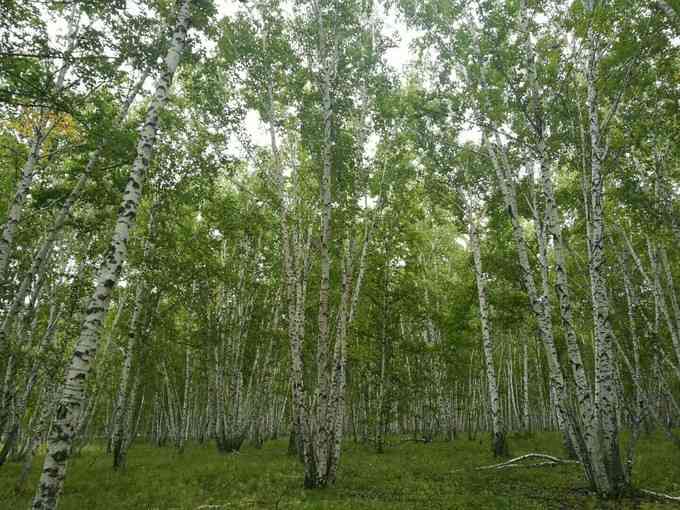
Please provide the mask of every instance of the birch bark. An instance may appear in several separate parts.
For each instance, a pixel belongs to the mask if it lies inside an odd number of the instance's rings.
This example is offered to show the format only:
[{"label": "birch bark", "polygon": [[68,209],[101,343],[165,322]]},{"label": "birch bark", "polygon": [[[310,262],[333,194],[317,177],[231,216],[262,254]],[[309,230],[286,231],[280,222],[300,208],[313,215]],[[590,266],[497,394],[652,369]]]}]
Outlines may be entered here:
[{"label": "birch bark", "polygon": [[190,20],[190,0],[183,0],[178,6],[176,23],[170,44],[152,101],[147,112],[137,148],[137,154],[123,195],[122,204],[106,258],[98,272],[96,280],[96,288],[90,300],[71,362],[67,370],[64,386],[48,443],[48,451],[46,455],[40,480],[32,506],[33,510],[56,509],[66,472],[66,467],[75,435],[78,417],[83,408],[85,385],[97,347],[101,325],[108,308],[113,288],[116,284],[127,256],[127,243],[130,231],[134,226],[137,210],[157,133],[159,112],[167,102],[173,77],[185,46]]},{"label": "birch bark", "polygon": [[[559,428],[564,433],[568,443],[578,451],[579,446],[575,438],[572,424],[568,418],[566,385],[554,339],[549,298],[545,295],[539,296],[529,259],[525,236],[519,220],[515,184],[508,167],[507,162],[503,154],[499,155],[496,149],[487,141],[487,150],[495,170],[506,208],[511,221],[513,238],[521,270],[521,276],[528,296],[531,309],[537,320],[539,332],[546,354],[550,384],[556,395],[556,412]],[[496,134],[496,145],[500,147],[500,141]]]},{"label": "birch bark", "polygon": [[[45,271],[47,262],[53,247],[67,220],[74,204],[79,198],[98,161],[104,147],[104,140],[102,140],[90,154],[86,165],[75,186],[69,194],[61,208],[54,222],[34,256],[29,269],[23,277],[19,286],[4,317],[0,329],[0,352],[7,348],[8,337],[18,311],[30,289],[31,283]],[[114,125],[120,125],[126,117],[130,107],[139,91],[148,77],[148,72],[145,72],[135,85],[123,105]]]},{"label": "birch bark", "polygon": [[184,387],[181,417],[179,430],[178,431],[178,447],[181,453],[188,438],[190,421],[189,412],[189,404],[191,392],[192,378],[192,365],[193,361],[190,347],[187,345],[185,349],[185,368]]},{"label": "birch bark", "polygon": [[505,431],[500,411],[500,401],[493,354],[493,341],[491,331],[491,324],[486,289],[486,281],[483,270],[482,264],[478,222],[471,210],[471,206],[468,203],[466,214],[466,221],[468,225],[468,232],[473,259],[474,270],[477,288],[479,308],[479,315],[482,331],[482,344],[484,356],[492,431],[492,453],[497,457],[508,455],[508,448],[505,436]]},{"label": "birch bark", "polygon": [[306,280],[311,240],[311,230],[306,234],[306,241],[299,239],[294,244],[294,237],[302,237],[293,232],[290,225],[287,199],[285,189],[284,170],[278,146],[275,128],[275,115],[272,79],[271,75],[268,85],[269,113],[269,126],[270,144],[273,156],[281,206],[281,232],[283,251],[283,268],[286,281],[287,320],[291,357],[291,382],[293,429],[291,435],[294,439],[304,467],[305,487],[313,486],[316,470],[310,435],[311,431],[309,422],[310,416],[306,403],[306,394],[304,376],[303,342],[305,321],[304,312],[307,284]]},{"label": "birch bark", "polygon": [[[550,383],[556,394],[556,411],[559,429],[565,434],[565,439],[568,446],[574,448],[578,452],[579,445],[576,440],[572,424],[568,418],[566,385],[554,339],[549,296],[545,295],[539,296],[532,269],[529,261],[527,244],[522,227],[519,220],[515,182],[497,130],[494,137],[495,144],[490,143],[488,139],[488,133],[484,133],[483,142],[494,169],[505,206],[511,221],[513,242],[517,253],[521,271],[521,277],[528,296],[531,309],[537,320],[539,332],[546,354],[548,365]],[[482,67],[482,85],[485,86],[486,80],[485,72]],[[475,46],[476,56],[480,59],[478,42]]]},{"label": "birch bark", "polygon": [[[539,91],[533,45],[529,33],[529,15],[525,1],[521,0],[521,8],[523,13],[522,28],[526,34],[525,45],[527,75],[530,94],[530,109],[532,117],[529,122],[533,128],[535,140],[534,149],[538,161],[544,209],[544,222],[540,220],[539,212],[535,209],[536,223],[542,224],[553,241],[556,279],[555,288],[558,300],[561,321],[566,340],[569,359],[576,391],[578,420],[573,422],[574,432],[577,440],[581,443],[582,461],[588,479],[596,486],[601,485],[606,476],[602,459],[602,448],[600,442],[599,420],[595,410],[591,387],[587,377],[573,320],[573,311],[566,262],[562,226],[554,191],[551,166],[546,157],[546,138],[543,99]],[[540,257],[544,272],[543,277],[544,295],[548,296],[547,261],[546,237],[539,235]]]},{"label": "birch bark", "polygon": [[129,412],[128,390],[130,374],[134,356],[136,351],[136,347],[141,310],[142,310],[145,291],[143,281],[140,281],[137,286],[132,317],[129,325],[128,338],[125,354],[118,385],[118,392],[116,400],[116,404],[112,418],[114,420],[112,436],[113,466],[116,469],[123,467],[124,455],[123,449],[125,436],[125,426]]},{"label": "birch bark", "polygon": [[[589,272],[597,354],[596,382],[598,391],[598,398],[595,402],[595,410],[600,420],[604,461],[607,477],[597,489],[602,496],[619,495],[627,486],[619,449],[616,413],[615,365],[614,338],[609,313],[609,299],[607,291],[604,245],[603,179],[602,166],[607,157],[608,147],[600,132],[599,101],[597,88],[598,68],[602,53],[592,26],[588,30],[586,73],[587,103],[591,149],[590,167],[591,166],[588,243],[589,247]],[[590,12],[594,12],[594,3],[590,0],[587,7]]]},{"label": "birch bark", "polygon": [[523,394],[522,403],[522,425],[525,432],[529,433],[532,431],[532,427],[530,411],[529,388],[529,369],[528,346],[528,339],[526,335],[523,335],[522,348],[522,390]]},{"label": "birch bark", "polygon": [[673,22],[678,25],[678,14],[672,6],[665,0],[656,0],[654,3],[659,9],[663,11],[666,16]]},{"label": "birch bark", "polygon": [[[7,219],[0,235],[0,281],[4,283],[11,251],[14,243],[14,235],[21,219],[23,207],[36,171],[36,167],[40,159],[43,144],[54,126],[54,121],[47,120],[45,110],[41,109],[38,122],[33,132],[33,136],[29,148],[29,155],[21,173],[21,177],[7,215]],[[56,77],[54,93],[59,94],[63,89],[64,81],[70,65],[70,57],[76,47],[80,25],[80,6],[74,4],[68,22],[67,46],[64,55],[64,62]]]}]

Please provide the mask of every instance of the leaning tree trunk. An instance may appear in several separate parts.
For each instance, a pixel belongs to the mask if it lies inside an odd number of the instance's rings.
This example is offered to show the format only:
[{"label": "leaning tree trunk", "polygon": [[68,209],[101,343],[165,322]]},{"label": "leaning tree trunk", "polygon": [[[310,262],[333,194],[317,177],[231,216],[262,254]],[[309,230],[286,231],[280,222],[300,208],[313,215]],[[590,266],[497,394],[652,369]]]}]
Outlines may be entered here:
[{"label": "leaning tree trunk", "polygon": [[[21,395],[16,395],[12,412],[13,414],[13,424],[5,438],[5,442],[3,449],[0,453],[0,467],[4,464],[8,455],[19,438],[20,423],[26,412],[28,401],[38,378],[40,366],[41,366],[40,359],[46,352],[52,342],[58,321],[62,312],[63,304],[58,307],[53,303],[50,308],[50,315],[47,328],[43,335],[38,348],[38,359],[34,360],[29,371],[24,389]],[[10,392],[18,393],[14,387]],[[28,428],[30,431],[30,423]]]},{"label": "leaning tree trunk", "polygon": [[573,320],[573,313],[565,255],[565,250],[560,221],[558,217],[549,164],[545,161],[543,149],[545,145],[542,141],[539,145],[542,186],[545,199],[547,229],[553,239],[556,276],[555,290],[558,298],[560,315],[566,340],[568,353],[576,392],[576,409],[578,417],[575,433],[581,445],[581,459],[588,479],[596,486],[600,483],[594,481],[603,477],[605,473],[602,455],[600,423],[596,412],[592,389],[587,377]]},{"label": "leaning tree trunk", "polygon": [[[34,130],[30,144],[28,157],[22,169],[21,176],[13,199],[8,211],[7,216],[0,235],[0,282],[5,283],[5,276],[9,263],[11,251],[13,246],[15,233],[21,218],[24,203],[29,191],[39,161],[41,156],[42,146],[56,123],[52,120],[47,122],[45,112],[42,108],[38,122]],[[57,75],[53,94],[59,94],[63,90],[66,74],[70,66],[69,60],[76,46],[80,23],[80,6],[74,5],[68,23],[67,47],[64,53],[64,62]]]},{"label": "leaning tree trunk", "polygon": [[[47,263],[53,247],[66,221],[69,217],[72,206],[80,196],[99,158],[104,147],[104,140],[101,140],[95,150],[90,153],[87,163],[75,186],[69,194],[46,236],[35,253],[29,269],[20,280],[21,282],[12,299],[3,319],[0,329],[0,352],[10,347],[10,332],[30,290],[34,281],[42,282],[44,274],[47,268]],[[119,125],[125,118],[134,99],[148,76],[148,72],[145,72],[132,89],[123,105],[114,125]],[[20,403],[26,404],[36,378],[39,363],[35,362],[33,366],[29,380],[33,381],[28,385],[25,397]],[[20,404],[15,409],[15,414],[19,419],[23,415],[24,409]],[[26,345],[26,340],[22,338],[22,343]],[[0,419],[0,423],[4,420]]]},{"label": "leaning tree trunk", "polygon": [[[68,195],[47,234],[34,255],[28,270],[20,279],[20,283],[3,318],[2,325],[0,329],[0,352],[7,348],[9,333],[20,308],[24,303],[26,297],[36,276],[40,279],[46,268],[47,262],[56,241],[70,215],[73,206],[81,195],[104,149],[105,141],[102,139],[90,154],[84,169],[74,187]],[[134,100],[149,75],[147,70],[136,83],[123,104],[121,110],[114,122],[114,126],[118,126],[123,123]]]},{"label": "leaning tree trunk", "polygon": [[[559,217],[552,179],[551,167],[546,155],[545,120],[542,95],[538,86],[534,50],[528,28],[529,15],[525,0],[521,1],[523,31],[526,35],[525,44],[526,65],[530,97],[530,113],[535,136],[534,150],[539,163],[541,187],[544,203],[544,223],[540,222],[539,211],[535,208],[537,226],[544,227],[548,235],[553,239],[556,278],[555,289],[558,300],[561,320],[566,340],[568,353],[576,392],[576,411],[579,417],[573,423],[575,437],[580,443],[580,457],[588,479],[596,488],[605,475],[602,453],[600,423],[596,412],[592,389],[587,377],[574,324],[561,221]],[[543,273],[544,295],[548,293],[547,270],[547,238],[541,232],[539,236],[540,256]]]},{"label": "leaning tree trunk", "polygon": [[666,293],[661,283],[661,267],[658,260],[656,247],[648,240],[647,249],[650,263],[651,275],[645,270],[640,257],[636,252],[628,235],[622,229],[622,234],[629,252],[635,264],[643,279],[645,286],[651,289],[656,303],[655,307],[664,319],[670,335],[674,353],[676,359],[676,363],[680,363],[680,324],[678,321],[679,315],[677,299],[675,295],[672,277],[667,270],[666,273],[667,285],[673,311],[672,315],[666,297]]},{"label": "leaning tree trunk", "polygon": [[575,438],[573,427],[568,417],[567,404],[567,391],[566,384],[560,363],[553,332],[550,301],[548,295],[539,295],[529,260],[527,244],[519,218],[515,184],[505,155],[497,137],[496,143],[501,154],[487,141],[487,149],[495,170],[506,208],[511,221],[513,238],[521,270],[521,276],[528,296],[531,309],[537,321],[539,332],[546,354],[550,384],[555,393],[556,414],[559,428],[564,434],[568,445],[576,449],[578,455],[579,445]]},{"label": "leaning tree trunk", "polygon": [[107,255],[98,272],[96,288],[89,302],[74,353],[66,374],[64,387],[48,442],[48,451],[45,458],[41,477],[32,506],[34,510],[51,509],[56,508],[66,473],[66,466],[77,430],[78,419],[83,409],[85,385],[96,352],[101,326],[109,306],[111,296],[127,256],[127,243],[130,231],[134,226],[137,211],[157,132],[160,110],[165,106],[174,74],[184,49],[190,21],[190,0],[183,0],[179,5],[176,24],[161,75],[158,80],[154,96],[148,109],[137,148],[137,154],[123,195],[122,204]]},{"label": "leaning tree trunk", "polygon": [[[570,448],[574,448],[578,454],[579,445],[575,438],[572,422],[569,420],[567,408],[567,389],[555,343],[553,329],[549,296],[545,295],[539,295],[528,255],[528,248],[523,229],[520,222],[516,191],[516,183],[511,171],[508,159],[500,142],[500,137],[497,130],[495,136],[495,145],[489,142],[485,132],[483,141],[494,169],[505,206],[511,222],[512,234],[521,270],[521,277],[529,299],[530,307],[536,319],[540,336],[545,350],[549,373],[550,384],[556,395],[556,412],[559,428],[564,433],[566,445]],[[480,57],[479,46],[477,43],[475,50],[478,58]],[[482,79],[486,81],[483,68]]]},{"label": "leaning tree trunk", "polygon": [[58,403],[58,388],[50,388],[51,384],[47,382],[47,386],[43,391],[43,398],[39,400],[38,413],[39,417],[34,428],[28,431],[29,438],[27,451],[22,463],[22,468],[15,484],[15,492],[22,492],[32,468],[35,455],[42,441],[43,435],[48,428],[53,415]]}]

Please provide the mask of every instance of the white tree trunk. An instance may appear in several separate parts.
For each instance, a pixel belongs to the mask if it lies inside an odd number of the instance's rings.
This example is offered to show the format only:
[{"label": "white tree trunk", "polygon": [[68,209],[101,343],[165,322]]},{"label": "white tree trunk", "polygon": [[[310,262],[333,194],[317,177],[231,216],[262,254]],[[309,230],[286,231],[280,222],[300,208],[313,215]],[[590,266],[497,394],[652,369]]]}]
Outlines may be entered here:
[{"label": "white tree trunk", "polygon": [[655,3],[658,8],[661,9],[672,22],[678,24],[678,14],[669,3],[665,0],[656,0]]},{"label": "white tree trunk", "polygon": [[482,264],[480,242],[477,222],[472,213],[468,208],[467,216],[468,230],[471,250],[473,255],[474,269],[478,293],[479,313],[482,331],[482,343],[487,381],[487,387],[492,427],[492,450],[495,456],[504,456],[508,454],[507,444],[505,438],[505,432],[500,410],[500,402],[493,353],[493,343],[491,331],[490,313],[486,290],[486,281],[483,270]]},{"label": "white tree trunk", "polygon": [[[57,239],[70,214],[72,206],[79,198],[98,161],[104,146],[104,140],[102,140],[90,154],[86,165],[76,184],[66,199],[45,238],[34,255],[30,268],[23,277],[19,286],[12,299],[9,307],[4,316],[0,330],[0,352],[7,348],[9,333],[16,317],[17,312],[22,305],[35,277],[45,271],[47,262]],[[145,72],[128,96],[113,126],[119,126],[126,117],[130,107],[139,91],[148,77],[148,72]]]},{"label": "white tree trunk", "polygon": [[34,510],[52,509],[56,507],[66,473],[66,466],[76,431],[77,423],[84,401],[85,382],[90,371],[97,347],[101,325],[108,308],[112,292],[127,257],[127,243],[130,231],[134,226],[137,210],[157,133],[159,113],[167,101],[173,77],[184,48],[190,20],[190,0],[183,0],[179,5],[176,24],[162,71],[157,83],[153,99],[147,112],[137,148],[137,154],[123,195],[122,204],[109,249],[104,261],[97,274],[95,291],[88,305],[73,357],[67,370],[64,387],[48,443],[48,451],[45,458],[41,477],[32,506]]},{"label": "white tree trunk", "polygon": [[599,479],[600,485],[597,489],[600,494],[607,496],[618,495],[625,488],[626,484],[618,443],[618,429],[616,417],[615,363],[614,340],[609,314],[609,300],[607,292],[604,246],[603,178],[602,173],[602,165],[607,155],[608,150],[600,132],[598,93],[596,87],[600,54],[592,26],[588,35],[588,59],[586,69],[587,101],[591,150],[591,170],[588,244],[590,248],[589,259],[589,270],[597,355],[596,364],[597,368],[596,377],[598,397],[595,403],[596,413],[601,421],[602,446],[607,476]]},{"label": "white tree trunk", "polygon": [[[42,146],[56,122],[47,120],[46,112],[41,109],[39,119],[33,133],[33,137],[30,143],[28,158],[21,172],[21,177],[7,215],[7,219],[2,228],[2,233],[0,237],[0,282],[5,283],[5,277],[9,262],[10,254],[13,246],[16,229],[20,221],[24,203],[34,176],[38,162],[41,156]],[[76,46],[80,22],[80,6],[76,4],[72,9],[68,22],[67,46],[64,54],[65,58],[61,68],[57,74],[53,94],[59,94],[63,89],[65,77],[70,66],[69,59]]]},{"label": "white tree trunk", "polygon": [[181,418],[181,426],[179,431],[179,448],[182,452],[188,437],[190,420],[189,419],[189,403],[191,394],[192,376],[192,359],[191,350],[187,344],[185,351],[185,366],[184,389]]},{"label": "white tree trunk", "polygon": [[[519,217],[514,179],[510,172],[503,150],[497,137],[497,149],[487,142],[487,149],[494,167],[507,211],[511,221],[513,238],[521,270],[521,276],[528,296],[531,309],[537,320],[540,335],[546,354],[550,383],[556,394],[556,414],[560,430],[564,432],[574,448],[578,450],[579,446],[575,440],[573,428],[567,417],[567,395],[565,379],[561,367],[554,339],[549,297],[545,295],[538,295],[532,268],[529,262],[528,251],[526,241]],[[502,152],[499,157],[497,150]]]},{"label": "white tree trunk", "polygon": [[[556,394],[556,412],[559,426],[568,442],[573,448],[578,449],[579,445],[575,440],[573,428],[567,416],[567,395],[566,386],[557,351],[555,344],[552,323],[549,296],[545,295],[539,296],[535,282],[533,270],[529,262],[527,243],[519,219],[515,182],[497,130],[495,136],[495,145],[489,142],[485,133],[483,141],[492,163],[503,198],[505,207],[511,220],[512,234],[521,270],[521,275],[529,300],[530,307],[537,321],[540,335],[546,354],[548,365],[550,383]],[[479,58],[479,48],[478,43],[474,48]],[[483,73],[483,82],[487,81]]]},{"label": "white tree trunk", "polygon": [[113,467],[116,469],[124,466],[122,462],[124,454],[122,450],[125,433],[125,425],[127,422],[127,416],[129,412],[128,389],[131,370],[134,355],[136,351],[137,331],[144,295],[144,285],[140,282],[137,287],[132,318],[129,325],[128,338],[125,354],[118,384],[118,392],[112,418],[113,422],[112,437]]}]

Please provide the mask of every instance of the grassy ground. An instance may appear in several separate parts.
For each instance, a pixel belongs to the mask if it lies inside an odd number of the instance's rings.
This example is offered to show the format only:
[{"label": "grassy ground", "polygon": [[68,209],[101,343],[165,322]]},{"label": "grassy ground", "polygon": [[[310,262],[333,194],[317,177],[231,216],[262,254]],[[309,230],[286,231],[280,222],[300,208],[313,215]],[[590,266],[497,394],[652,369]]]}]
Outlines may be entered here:
[{"label": "grassy ground", "polygon": [[[110,460],[98,446],[88,447],[70,466],[59,510],[104,509],[108,510],[131,509],[185,510],[202,508],[215,510],[238,509],[390,509],[600,509],[672,509],[680,506],[647,500],[625,500],[603,505],[587,494],[580,467],[572,465],[522,469],[510,469],[499,472],[475,471],[473,467],[494,463],[486,444],[461,438],[451,443],[439,442],[425,444],[409,442],[396,444],[381,455],[375,454],[369,447],[348,443],[344,451],[337,486],[319,491],[302,490],[301,466],[286,454],[285,441],[270,442],[260,451],[246,445],[239,455],[219,455],[211,445],[189,447],[182,455],[169,448],[160,449],[146,445],[137,445],[131,450],[127,470],[115,473],[110,466]],[[680,451],[659,437],[641,439],[634,471],[635,484],[640,487],[676,494],[680,493]],[[15,495],[12,490],[20,465],[10,464],[0,469],[0,509],[27,510],[39,473],[36,465],[26,494]],[[542,434],[531,438],[510,437],[512,455],[530,452],[548,452],[562,456],[559,437],[551,434]]]}]

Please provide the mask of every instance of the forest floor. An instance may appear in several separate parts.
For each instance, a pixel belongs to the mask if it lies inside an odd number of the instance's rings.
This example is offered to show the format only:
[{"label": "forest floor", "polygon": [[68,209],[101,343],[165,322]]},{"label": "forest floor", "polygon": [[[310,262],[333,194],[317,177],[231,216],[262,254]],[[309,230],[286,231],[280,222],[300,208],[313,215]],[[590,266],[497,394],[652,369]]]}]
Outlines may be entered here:
[{"label": "forest floor", "polygon": [[[494,463],[485,439],[470,440],[462,436],[452,442],[415,443],[394,441],[384,454],[376,454],[371,447],[348,442],[344,450],[337,485],[326,490],[310,491],[302,489],[302,469],[295,459],[286,455],[287,442],[283,440],[268,442],[260,451],[246,444],[239,454],[219,455],[213,445],[189,446],[182,455],[174,449],[135,444],[129,453],[128,467],[122,472],[113,472],[110,459],[100,446],[89,446],[71,462],[59,510],[122,509],[148,510],[309,509],[393,510],[410,509],[679,509],[680,504],[664,503],[645,498],[599,503],[587,490],[579,465],[508,469],[500,471],[478,471],[475,467]],[[680,451],[660,436],[641,438],[633,474],[635,486],[676,495],[680,492]],[[28,508],[39,474],[39,461],[35,466],[26,493],[15,495],[12,488],[21,466],[13,462],[0,469],[0,509],[22,510]],[[539,434],[532,437],[509,437],[512,456],[532,452],[541,452],[564,456],[557,434]]]}]

